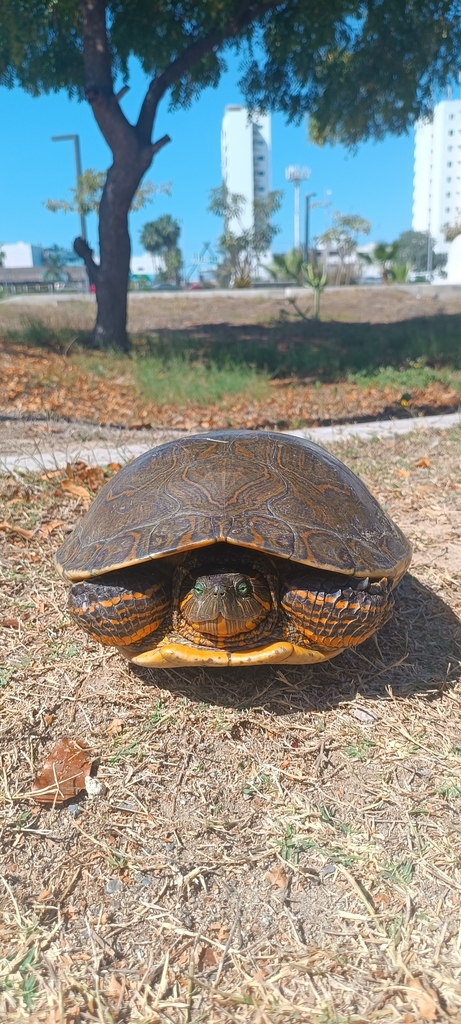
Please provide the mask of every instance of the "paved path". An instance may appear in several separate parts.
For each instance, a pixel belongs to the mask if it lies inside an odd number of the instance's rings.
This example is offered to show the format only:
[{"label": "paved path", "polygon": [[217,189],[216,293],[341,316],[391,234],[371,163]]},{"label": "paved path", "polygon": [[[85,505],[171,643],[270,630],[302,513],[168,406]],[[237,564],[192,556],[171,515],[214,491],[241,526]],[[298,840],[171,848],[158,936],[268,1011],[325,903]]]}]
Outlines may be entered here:
[{"label": "paved path", "polygon": [[[111,462],[124,463],[146,451],[155,444],[172,439],[185,433],[166,429],[156,432],[155,441],[151,438],[141,443],[126,443],[125,439],[118,443],[102,443],[96,439],[90,442],[70,440],[65,446],[59,444],[53,449],[48,438],[36,436],[31,440],[30,436],[22,442],[16,438],[14,454],[0,454],[0,472],[34,472],[65,467],[67,463],[80,459],[91,465],[105,465]],[[461,413],[431,416],[414,419],[375,421],[352,424],[304,429],[285,433],[297,437],[308,438],[319,443],[329,444],[357,437],[364,439],[375,437],[382,438],[405,434],[412,431],[445,430],[461,425]]]}]

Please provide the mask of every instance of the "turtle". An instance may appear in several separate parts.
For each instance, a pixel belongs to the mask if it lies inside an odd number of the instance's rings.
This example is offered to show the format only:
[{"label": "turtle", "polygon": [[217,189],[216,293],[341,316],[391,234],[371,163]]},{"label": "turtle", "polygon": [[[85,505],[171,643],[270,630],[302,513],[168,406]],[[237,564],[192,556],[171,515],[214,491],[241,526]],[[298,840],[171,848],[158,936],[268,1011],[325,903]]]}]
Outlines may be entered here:
[{"label": "turtle", "polygon": [[134,664],[167,668],[182,666],[225,666],[320,662],[364,641],[391,618],[394,602],[393,591],[411,562],[411,545],[359,478],[338,459],[310,440],[271,431],[225,430],[178,438],[144,453],[123,467],[107,482],[56,554],[57,569],[70,584],[68,606],[73,619],[102,645],[113,645]]}]

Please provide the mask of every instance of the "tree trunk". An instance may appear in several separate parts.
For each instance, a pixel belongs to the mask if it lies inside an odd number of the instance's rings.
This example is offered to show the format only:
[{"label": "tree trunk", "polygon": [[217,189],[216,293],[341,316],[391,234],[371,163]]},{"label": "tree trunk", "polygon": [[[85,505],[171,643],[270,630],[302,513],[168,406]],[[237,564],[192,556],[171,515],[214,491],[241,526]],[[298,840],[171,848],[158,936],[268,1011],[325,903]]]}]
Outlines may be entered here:
[{"label": "tree trunk", "polygon": [[128,151],[118,158],[109,169],[99,209],[100,265],[95,263],[87,243],[81,238],[74,240],[74,250],[84,259],[90,280],[96,286],[97,317],[93,333],[94,347],[101,349],[113,348],[126,352],[130,347],[126,326],[127,318],[127,297],[131,247],[128,225],[128,216],[132,198],[152,158],[151,146],[149,151],[141,149],[138,154]]},{"label": "tree trunk", "polygon": [[97,317],[93,335],[95,347],[105,349],[112,347],[127,352],[129,348],[129,340],[126,327],[127,319],[127,295],[129,276],[131,246],[128,228],[128,213],[130,203],[139,182],[127,187],[123,179],[124,175],[114,165],[110,168],[100,206],[99,217],[100,264],[96,283]]}]

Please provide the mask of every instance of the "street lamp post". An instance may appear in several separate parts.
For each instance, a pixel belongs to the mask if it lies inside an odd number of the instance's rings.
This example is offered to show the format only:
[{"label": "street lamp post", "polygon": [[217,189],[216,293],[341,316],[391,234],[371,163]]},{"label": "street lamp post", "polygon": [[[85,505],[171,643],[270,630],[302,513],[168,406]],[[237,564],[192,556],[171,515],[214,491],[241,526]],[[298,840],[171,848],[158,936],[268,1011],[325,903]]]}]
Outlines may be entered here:
[{"label": "street lamp post", "polygon": [[[79,180],[82,174],[80,148],[79,135],[75,134],[69,134],[67,135],[53,136],[51,141],[63,141],[72,140],[74,144],[74,152],[77,190],[79,185]],[[87,240],[85,215],[80,213],[80,228],[81,236],[86,242]]]},{"label": "street lamp post", "polygon": [[305,261],[308,262],[309,256],[309,245],[310,223],[310,202],[311,198],[315,197],[317,193],[306,193],[305,198],[305,229],[304,252]]},{"label": "street lamp post", "polygon": [[300,225],[299,202],[299,196],[300,182],[308,179],[311,172],[309,168],[305,167],[290,165],[285,170],[285,176],[287,181],[292,181],[294,185],[294,249],[297,250],[300,248]]}]

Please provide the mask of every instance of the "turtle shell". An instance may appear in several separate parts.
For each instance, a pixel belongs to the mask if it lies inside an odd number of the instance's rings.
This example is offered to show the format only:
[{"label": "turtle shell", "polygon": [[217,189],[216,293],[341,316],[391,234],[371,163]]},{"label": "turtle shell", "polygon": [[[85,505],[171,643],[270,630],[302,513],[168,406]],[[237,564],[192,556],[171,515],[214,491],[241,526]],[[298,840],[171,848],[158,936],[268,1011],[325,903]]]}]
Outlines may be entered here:
[{"label": "turtle shell", "polygon": [[147,451],[119,471],[101,490],[89,510],[57,552],[56,560],[59,570],[69,581],[79,581],[118,568],[225,541],[321,569],[363,577],[398,579],[405,571],[411,558],[410,544],[356,475],[342,463],[313,442],[278,433],[230,430],[185,437]]}]

